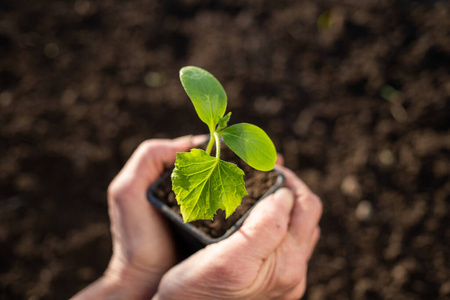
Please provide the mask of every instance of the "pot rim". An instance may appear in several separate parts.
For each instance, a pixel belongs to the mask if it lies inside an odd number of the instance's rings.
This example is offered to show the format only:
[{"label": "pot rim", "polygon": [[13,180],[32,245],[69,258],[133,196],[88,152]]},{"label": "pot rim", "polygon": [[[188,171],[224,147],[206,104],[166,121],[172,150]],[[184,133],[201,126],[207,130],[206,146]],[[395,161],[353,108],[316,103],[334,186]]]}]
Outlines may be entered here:
[{"label": "pot rim", "polygon": [[187,234],[192,236],[203,245],[207,245],[221,241],[229,237],[240,228],[254,207],[262,200],[273,193],[280,188],[283,187],[286,179],[283,173],[275,167],[274,169],[268,172],[276,172],[278,176],[276,181],[262,197],[258,199],[252,207],[230,228],[220,237],[214,238],[208,235],[190,223],[185,223],[180,215],[175,212],[167,205],[159,200],[153,193],[154,188],[156,187],[172,173],[172,169],[168,170],[159,178],[153,183],[147,191],[147,200],[154,205],[157,209],[177,226]]}]

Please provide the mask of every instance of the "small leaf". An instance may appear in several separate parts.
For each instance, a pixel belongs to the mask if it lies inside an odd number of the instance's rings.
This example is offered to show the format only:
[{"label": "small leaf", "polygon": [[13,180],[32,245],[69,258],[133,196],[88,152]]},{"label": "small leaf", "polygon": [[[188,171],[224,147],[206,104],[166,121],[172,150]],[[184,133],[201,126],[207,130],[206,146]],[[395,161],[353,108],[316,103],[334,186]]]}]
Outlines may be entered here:
[{"label": "small leaf", "polygon": [[260,128],[254,125],[246,123],[239,123],[241,124],[236,124],[222,130],[219,134],[223,137],[225,144],[243,160],[253,168],[263,171],[269,171],[273,169],[277,158],[277,155],[275,147],[268,135]]},{"label": "small leaf", "polygon": [[219,119],[217,131],[219,131],[224,128],[228,126],[228,124],[227,126],[229,120],[231,116],[231,112],[228,113],[228,114]]},{"label": "small leaf", "polygon": [[227,104],[227,96],[220,82],[210,73],[198,67],[189,66],[187,67],[183,67],[180,71],[180,80],[186,92],[191,100],[200,119],[207,124],[211,132],[214,131],[216,125],[225,112]]},{"label": "small leaf", "polygon": [[177,201],[180,206],[181,213],[184,221],[189,222],[201,219],[213,219],[214,215],[219,208],[226,211],[226,217],[229,217],[241,203],[242,197],[247,194],[243,179],[244,172],[235,165],[210,156],[205,151],[198,149],[191,149],[190,152],[177,153],[177,157],[172,175],[172,188],[175,193]]}]

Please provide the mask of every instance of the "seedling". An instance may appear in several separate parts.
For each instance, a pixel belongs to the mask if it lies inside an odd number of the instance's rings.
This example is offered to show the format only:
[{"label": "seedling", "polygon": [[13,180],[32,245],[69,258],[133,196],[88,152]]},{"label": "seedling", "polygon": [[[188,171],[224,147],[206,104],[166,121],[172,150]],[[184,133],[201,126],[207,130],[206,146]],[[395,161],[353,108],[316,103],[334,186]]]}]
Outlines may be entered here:
[{"label": "seedling", "polygon": [[[224,210],[227,218],[232,214],[241,203],[242,197],[248,194],[245,188],[243,177],[244,172],[234,164],[220,159],[220,151],[221,139],[238,156],[249,165],[257,170],[268,171],[273,169],[276,159],[276,150],[272,141],[262,129],[252,124],[243,123],[227,126],[232,112],[225,115],[227,104],[227,96],[220,82],[210,73],[200,68],[190,66],[180,69],[180,80],[186,92],[191,100],[200,119],[209,127],[210,139],[205,151],[200,149],[192,149],[188,152],[177,153],[174,170],[171,176],[172,182],[172,188],[176,196],[184,222],[189,222],[201,219],[212,219],[219,208]],[[214,145],[215,147],[215,157],[210,155]]]}]

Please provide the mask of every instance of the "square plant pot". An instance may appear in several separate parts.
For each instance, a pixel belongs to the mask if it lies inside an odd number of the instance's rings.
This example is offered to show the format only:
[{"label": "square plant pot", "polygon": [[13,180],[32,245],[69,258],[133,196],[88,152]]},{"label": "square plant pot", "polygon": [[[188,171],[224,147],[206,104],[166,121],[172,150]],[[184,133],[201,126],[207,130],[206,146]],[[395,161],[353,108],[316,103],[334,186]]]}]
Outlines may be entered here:
[{"label": "square plant pot", "polygon": [[243,197],[242,203],[230,217],[225,220],[225,213],[219,209],[213,220],[200,220],[188,223],[184,223],[180,213],[178,204],[176,202],[174,193],[171,190],[171,170],[166,171],[148,190],[147,195],[148,199],[173,225],[175,239],[178,244],[177,246],[182,256],[188,256],[209,244],[215,243],[227,238],[239,229],[249,214],[252,208],[261,200],[273,193],[284,185],[285,179],[284,175],[276,169],[269,172],[263,172],[252,169],[248,166],[244,166],[245,175],[244,178],[249,195]]}]

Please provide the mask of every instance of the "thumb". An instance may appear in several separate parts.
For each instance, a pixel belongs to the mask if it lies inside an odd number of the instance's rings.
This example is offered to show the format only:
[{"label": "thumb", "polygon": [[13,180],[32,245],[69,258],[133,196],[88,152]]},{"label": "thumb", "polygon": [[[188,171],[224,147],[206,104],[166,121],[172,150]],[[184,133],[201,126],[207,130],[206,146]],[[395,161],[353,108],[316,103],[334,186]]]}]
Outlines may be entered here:
[{"label": "thumb", "polygon": [[172,140],[150,140],[151,148],[150,152],[152,152],[153,158],[157,163],[163,163],[165,167],[172,165],[175,160],[177,152],[181,152],[189,150],[190,148],[197,147],[203,142],[207,141],[207,135],[198,135],[194,136],[190,135],[191,136],[185,136]]},{"label": "thumb", "polygon": [[177,152],[185,151],[196,146],[208,138],[204,135],[200,135],[198,136],[185,136],[173,140],[163,139],[154,139],[145,141],[137,148],[118,175],[114,181],[123,181],[128,182],[140,190],[145,189],[160,176],[164,169],[170,166],[175,160]]},{"label": "thumb", "polygon": [[294,196],[291,190],[285,188],[281,188],[275,193],[260,201],[251,212],[249,216],[245,221],[241,228],[234,234],[224,241],[224,243],[229,243],[229,247],[252,259],[264,259],[270,255],[278,246],[282,241],[288,230],[288,226],[290,221],[290,216],[294,203]]},{"label": "thumb", "polygon": [[177,152],[182,152],[194,147],[198,147],[202,143],[208,140],[208,135],[202,135],[193,135],[183,136],[173,140],[164,140],[168,143],[161,143],[161,147],[159,147],[156,151],[158,155],[164,163],[170,162],[171,164],[175,159]]}]

